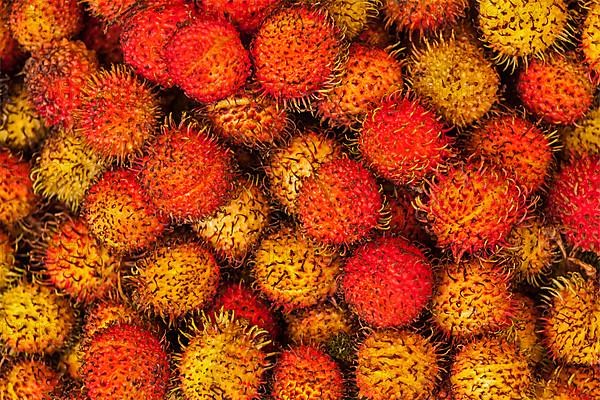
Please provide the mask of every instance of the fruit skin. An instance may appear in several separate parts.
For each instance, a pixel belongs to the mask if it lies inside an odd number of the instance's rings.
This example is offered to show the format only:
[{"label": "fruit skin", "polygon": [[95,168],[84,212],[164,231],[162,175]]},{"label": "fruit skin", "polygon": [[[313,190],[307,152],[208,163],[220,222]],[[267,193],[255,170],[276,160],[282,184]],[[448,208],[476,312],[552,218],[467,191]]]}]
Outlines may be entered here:
[{"label": "fruit skin", "polygon": [[385,50],[355,43],[350,46],[348,58],[340,83],[332,88],[324,98],[317,103],[317,110],[320,117],[332,126],[347,128],[357,130],[366,118],[368,113],[377,107],[379,102],[387,96],[402,89],[402,64]]},{"label": "fruit skin", "polygon": [[371,173],[358,162],[345,158],[341,158],[323,164],[316,173],[305,180],[300,190],[297,202],[298,214],[302,227],[303,232],[320,243],[328,245],[348,245],[364,238],[378,225],[380,212],[383,206],[382,200],[377,183]]},{"label": "fruit skin", "polygon": [[340,37],[340,32],[322,13],[307,6],[283,7],[265,20],[258,31],[251,45],[251,53],[254,63],[256,79],[265,93],[280,102],[298,109],[311,109],[311,100],[320,98],[323,93],[334,86],[341,71],[345,50]]},{"label": "fruit skin", "polygon": [[242,33],[251,34],[256,31],[269,14],[283,2],[280,0],[223,0],[206,0],[202,2],[203,10],[214,15],[229,19]]},{"label": "fruit skin", "polygon": [[564,366],[555,372],[557,380],[563,384],[574,387],[575,389],[584,394],[590,396],[590,400],[598,398],[600,395],[600,368],[597,366],[592,367],[574,366]]},{"label": "fruit skin", "polygon": [[177,30],[167,43],[164,51],[164,55],[169,75],[173,82],[184,90],[187,96],[199,102],[207,103],[223,99],[233,94],[243,87],[247,79],[250,75],[251,65],[249,53],[243,46],[239,33],[232,24],[223,19],[206,18],[198,19]]},{"label": "fruit skin", "polygon": [[536,390],[536,400],[593,400],[582,392],[574,388],[556,381],[549,380],[547,381],[538,382]]},{"label": "fruit skin", "polygon": [[13,270],[16,265],[15,256],[16,250],[15,248],[16,246],[6,232],[0,227],[0,291],[7,287],[10,283],[12,279]]},{"label": "fruit skin", "polygon": [[519,293],[514,293],[512,298],[514,306],[513,313],[511,317],[512,325],[499,334],[516,344],[519,351],[527,357],[529,364],[533,367],[542,360],[545,355],[545,350],[539,330],[538,319],[540,316],[532,299]]},{"label": "fruit skin", "polygon": [[24,67],[25,85],[32,101],[37,111],[42,117],[47,126],[61,125],[68,128],[73,126],[73,112],[80,107],[82,99],[82,89],[85,83],[98,68],[98,62],[94,52],[86,49],[85,44],[79,41],[69,41],[65,39],[49,43],[38,50],[29,58]]},{"label": "fruit skin", "polygon": [[185,118],[178,126],[169,119],[163,127],[162,132],[141,162],[140,182],[161,212],[175,220],[197,220],[211,215],[227,202],[233,194],[236,176],[235,166],[231,151],[217,142],[203,126]]},{"label": "fruit skin", "polygon": [[531,399],[532,375],[525,356],[519,354],[515,346],[504,339],[496,338],[482,338],[468,344],[461,348],[455,358],[451,368],[450,377],[454,398],[461,399],[493,400],[500,399],[514,400]]},{"label": "fruit skin", "polygon": [[271,394],[275,400],[284,400],[289,399],[308,400],[317,398],[325,400],[341,400],[344,392],[343,377],[339,367],[331,357],[319,350],[311,346],[301,345],[285,351],[281,354],[275,367],[273,388]]},{"label": "fruit skin", "polygon": [[30,150],[34,148],[43,140],[47,133],[47,129],[37,112],[23,85],[14,85],[10,90],[11,95],[0,104],[0,144],[8,147],[14,151]]},{"label": "fruit skin", "polygon": [[95,51],[100,61],[103,65],[118,64],[123,62],[123,54],[120,43],[120,36],[122,31],[122,27],[115,23],[109,24],[100,20],[96,17],[86,15],[84,21],[84,29],[81,34],[81,39],[89,49]]},{"label": "fruit skin", "polygon": [[406,330],[380,330],[369,334],[361,344],[358,349],[356,372],[356,381],[359,391],[359,395],[372,400],[404,399],[409,400],[424,400],[430,398],[441,372],[439,364],[441,360],[435,345],[428,340],[417,334]]},{"label": "fruit skin", "polygon": [[420,243],[425,243],[429,241],[428,236],[425,231],[423,225],[417,218],[416,211],[412,204],[416,197],[416,194],[407,188],[395,187],[391,188],[384,186],[384,191],[386,198],[386,209],[383,214],[390,216],[388,233],[392,236],[399,236],[410,239],[412,241]]},{"label": "fruit skin", "polygon": [[400,30],[407,30],[410,32],[418,32],[421,34],[428,31],[434,31],[448,25],[453,25],[459,18],[463,16],[469,5],[467,0],[436,0],[425,2],[418,0],[384,0],[383,9],[385,16],[386,25],[393,25]]},{"label": "fruit skin", "polygon": [[80,6],[76,0],[16,0],[11,4],[9,20],[10,27],[14,37],[24,49],[34,52],[38,50],[40,46],[51,41],[65,38],[69,39],[78,33],[83,28],[83,14]]},{"label": "fruit skin", "polygon": [[6,149],[0,148],[0,224],[10,227],[22,220],[34,211],[37,204],[37,198],[34,193],[33,186],[30,176],[30,167],[28,163],[18,158]]},{"label": "fruit skin", "polygon": [[45,362],[34,359],[22,359],[12,363],[0,378],[0,398],[4,400],[43,400],[48,399],[52,392],[59,387],[60,375]]},{"label": "fruit skin", "polygon": [[600,252],[600,205],[597,200],[600,196],[600,156],[585,156],[563,166],[562,170],[558,173],[550,189],[547,204],[547,211],[552,220],[557,223],[559,228],[565,235],[568,243],[582,250]]},{"label": "fruit skin", "polygon": [[18,68],[25,56],[23,51],[17,41],[13,37],[9,24],[9,5],[7,1],[2,1],[0,4],[0,68],[3,72],[12,73]]},{"label": "fruit skin", "polygon": [[552,124],[572,124],[584,116],[592,104],[594,98],[595,86],[589,78],[585,67],[573,56],[563,56],[559,54],[552,54],[542,59],[533,59],[519,75],[516,88],[519,96],[526,108],[536,117],[540,117],[545,121]]},{"label": "fruit skin", "polygon": [[405,97],[393,96],[382,101],[375,110],[369,113],[360,131],[358,142],[358,147],[366,163],[380,175],[398,185],[418,184],[433,173],[445,169],[445,163],[452,155],[450,148],[452,141],[444,134],[447,130],[436,115],[421,105],[418,100]]},{"label": "fruit skin", "polygon": [[265,332],[254,326],[248,325],[246,321],[235,319],[232,312],[225,312],[216,316],[214,321],[204,320],[200,329],[192,327],[193,333],[185,335],[190,339],[189,343],[177,358],[177,366],[180,382],[178,390],[187,400],[201,400],[212,397],[245,400],[250,400],[258,397],[259,388],[263,381],[264,372],[271,366],[266,354],[261,350],[269,343],[266,339]]},{"label": "fruit skin", "polygon": [[83,382],[90,400],[110,400],[115,399],[132,400],[136,399],[161,400],[165,398],[170,375],[169,358],[160,340],[152,332],[137,326],[124,323],[111,326],[95,334],[89,341],[86,346],[82,371]]},{"label": "fruit skin", "polygon": [[5,290],[0,296],[0,338],[5,346],[9,353],[46,354],[50,354],[61,348],[67,341],[75,324],[75,311],[66,299],[56,294],[51,288],[27,283],[20,283]]},{"label": "fruit skin", "polygon": [[145,323],[142,318],[130,304],[119,300],[112,299],[98,301],[94,306],[90,308],[86,316],[83,328],[84,337],[89,339],[97,333],[113,325],[126,323],[132,325],[141,326]]},{"label": "fruit skin", "polygon": [[84,199],[82,213],[91,232],[99,241],[119,253],[128,253],[149,247],[165,229],[167,221],[160,216],[155,206],[151,203],[150,198],[143,190],[135,178],[136,174],[135,170],[117,169],[105,173],[88,191]]},{"label": "fruit skin", "polygon": [[581,28],[582,32],[581,41],[581,47],[585,60],[589,67],[592,76],[595,82],[598,82],[598,78],[600,75],[600,46],[597,44],[600,43],[600,31],[598,28],[600,25],[600,5],[596,2],[589,2],[585,5],[588,7],[588,12]]},{"label": "fruit skin", "polygon": [[255,252],[253,268],[257,286],[267,297],[277,305],[283,307],[286,312],[297,309],[314,305],[324,300],[335,292],[337,288],[336,278],[340,270],[339,260],[333,252],[320,247],[310,240],[302,236],[298,230],[286,226],[264,238]]},{"label": "fruit skin", "polygon": [[114,160],[120,162],[139,155],[144,144],[154,133],[160,114],[158,98],[145,82],[141,81],[129,70],[121,66],[114,66],[109,70],[101,70],[92,75],[82,89],[81,103],[75,112],[74,119],[76,133],[84,137],[89,146],[100,156],[110,162]]},{"label": "fruit skin", "polygon": [[421,195],[415,199],[415,204],[420,212],[424,213],[423,220],[429,224],[430,231],[436,237],[438,247],[450,249],[456,259],[460,259],[465,253],[472,253],[489,250],[504,243],[513,226],[523,218],[526,211],[524,195],[515,182],[500,171],[475,163],[468,163],[463,165],[459,164],[445,175],[441,175],[432,182],[428,190],[429,199],[424,203]]},{"label": "fruit skin", "polygon": [[376,18],[379,13],[380,2],[376,0],[321,0],[313,4],[323,8],[332,19],[337,27],[343,32],[345,40],[354,40],[360,34],[371,19]]},{"label": "fruit skin", "polygon": [[357,249],[346,261],[341,284],[345,299],[352,310],[368,323],[376,327],[397,327],[409,324],[417,318],[431,298],[433,287],[433,275],[431,266],[421,251],[405,239],[399,238],[379,238]]},{"label": "fruit skin", "polygon": [[286,335],[292,343],[298,345],[305,344],[317,347],[327,346],[336,336],[343,335],[351,335],[353,330],[352,320],[349,312],[333,302],[327,302],[311,308],[303,309],[285,315],[287,326]]},{"label": "fruit skin", "polygon": [[159,84],[165,88],[169,88],[173,84],[167,71],[168,66],[165,60],[164,48],[169,39],[179,27],[188,24],[197,14],[194,6],[181,0],[169,2],[163,2],[156,4],[151,4],[135,13],[132,17],[128,19],[120,36],[120,40],[124,61],[134,68],[135,72],[148,79]]},{"label": "fruit skin", "polygon": [[580,119],[575,126],[567,128],[561,132],[561,141],[564,147],[563,152],[566,158],[573,159],[583,157],[586,155],[600,155],[600,108],[592,108],[581,121]]},{"label": "fruit skin", "polygon": [[87,7],[90,13],[90,14],[108,22],[113,23],[117,22],[127,17],[130,12],[133,12],[140,3],[140,0],[86,0]]}]

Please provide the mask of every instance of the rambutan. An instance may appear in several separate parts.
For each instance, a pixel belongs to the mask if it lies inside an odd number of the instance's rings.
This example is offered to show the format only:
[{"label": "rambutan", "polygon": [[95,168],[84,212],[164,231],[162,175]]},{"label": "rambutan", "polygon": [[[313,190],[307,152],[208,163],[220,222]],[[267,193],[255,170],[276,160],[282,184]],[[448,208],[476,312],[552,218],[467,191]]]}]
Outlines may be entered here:
[{"label": "rambutan", "polygon": [[379,0],[319,0],[316,4],[326,10],[333,20],[336,26],[342,30],[345,39],[352,40],[356,38],[362,31],[365,27],[370,19],[378,15],[380,4]]},{"label": "rambutan", "polygon": [[453,24],[461,17],[464,16],[469,4],[468,0],[436,0],[424,2],[419,0],[384,0],[383,9],[385,16],[386,24],[393,24],[400,30],[423,33],[429,31],[434,31]]},{"label": "rambutan", "polygon": [[356,372],[356,382],[360,396],[366,398],[374,400],[404,399],[409,400],[417,400],[426,399],[431,397],[441,373],[440,362],[440,355],[435,345],[425,338],[415,333],[405,330],[384,330],[374,332],[368,335],[358,348]]},{"label": "rambutan", "polygon": [[562,170],[558,173],[550,190],[547,202],[547,211],[550,216],[557,224],[566,237],[568,243],[583,250],[600,253],[600,204],[598,200],[600,196],[600,156],[584,156],[574,160],[570,163],[563,166]]},{"label": "rambutan", "polygon": [[584,118],[578,121],[576,125],[564,129],[561,133],[561,141],[563,145],[566,158],[578,158],[586,155],[600,155],[600,108],[596,107],[591,110]]},{"label": "rambutan", "polygon": [[86,338],[90,338],[97,333],[113,325],[125,323],[138,326],[142,326],[144,321],[132,306],[122,301],[121,300],[102,300],[98,302],[92,307],[90,307],[86,315],[83,331]]},{"label": "rambutan", "polygon": [[321,243],[328,245],[347,245],[365,238],[372,230],[378,226],[383,203],[376,180],[370,172],[358,162],[345,158],[340,158],[324,164],[312,175],[305,180],[299,192],[297,203],[299,219],[302,225],[302,230],[310,237]]},{"label": "rambutan", "polygon": [[258,288],[272,301],[277,305],[283,307],[286,312],[296,309],[311,306],[323,301],[334,293],[337,287],[336,279],[340,269],[339,261],[333,252],[320,247],[300,234],[296,228],[284,227],[264,238],[255,252],[253,270]]},{"label": "rambutan", "polygon": [[286,334],[293,344],[306,344],[318,347],[326,345],[338,335],[351,335],[353,331],[352,321],[349,311],[334,303],[323,303],[311,308],[299,310],[285,315],[287,326]]},{"label": "rambutan", "polygon": [[521,353],[525,355],[529,361],[530,365],[534,366],[543,359],[545,351],[539,332],[538,321],[539,316],[533,300],[526,296],[515,292],[512,297],[512,302],[514,306],[511,318],[512,322],[511,326],[502,331],[500,334],[505,337],[511,342],[514,342]]},{"label": "rambutan", "polygon": [[280,355],[274,370],[273,386],[271,394],[274,400],[301,399],[309,400],[317,397],[323,400],[342,400],[344,392],[343,378],[340,368],[330,356],[311,346],[301,345],[285,351]]},{"label": "rambutan", "polygon": [[74,380],[79,381],[82,379],[81,372],[84,356],[83,339],[80,338],[72,344],[67,349],[62,352],[58,365],[60,371]]},{"label": "rambutan", "polygon": [[0,378],[0,398],[3,400],[44,400],[49,399],[51,394],[59,387],[60,379],[59,373],[43,361],[34,359],[26,359],[12,362]]},{"label": "rambutan", "polygon": [[592,75],[597,82],[600,75],[600,3],[594,1],[590,1],[585,3],[589,11],[582,25],[581,46],[585,59],[585,60],[592,72]]},{"label": "rambutan", "polygon": [[254,63],[256,79],[264,92],[278,101],[302,109],[312,109],[310,102],[331,88],[337,80],[341,69],[345,51],[340,32],[324,14],[308,6],[284,7],[267,18],[258,31],[251,45],[251,52]]},{"label": "rambutan", "polygon": [[431,266],[421,251],[404,238],[379,238],[358,248],[346,261],[341,284],[345,299],[353,311],[362,319],[368,323],[377,327],[395,327],[409,324],[418,317],[431,297],[433,286],[433,275]]},{"label": "rambutan", "polygon": [[256,31],[268,15],[278,6],[283,2],[280,0],[206,0],[202,2],[202,7],[206,12],[226,18],[232,21],[235,26],[243,33],[252,34]]},{"label": "rambutan", "polygon": [[12,240],[5,231],[0,228],[0,290],[2,290],[8,286],[12,280],[12,276],[14,268],[16,264],[15,256],[16,250]]},{"label": "rambutan", "polygon": [[557,371],[556,379],[561,382],[561,383],[572,387],[584,394],[590,396],[590,400],[600,398],[600,366],[587,367],[579,365],[575,365],[573,366],[564,366]]},{"label": "rambutan", "polygon": [[426,242],[428,238],[423,225],[417,218],[416,211],[412,204],[417,195],[408,189],[394,186],[392,190],[385,190],[386,202],[386,209],[383,214],[389,213],[389,229],[386,231],[393,235],[404,237],[417,242]]},{"label": "rambutan", "polygon": [[2,0],[4,1],[0,1],[0,71],[11,73],[18,68],[20,63],[25,57],[25,55],[17,41],[14,38],[9,25],[9,2]]},{"label": "rambutan", "polygon": [[85,15],[84,29],[81,34],[81,39],[89,49],[95,51],[102,64],[106,65],[122,63],[123,59],[123,53],[121,48],[120,39],[122,28],[119,24],[113,23],[107,23],[93,16]]},{"label": "rambutan", "polygon": [[115,23],[123,20],[129,13],[133,11],[141,4],[147,3],[147,0],[85,0],[87,9],[92,15],[97,17],[110,23]]},{"label": "rambutan", "polygon": [[20,159],[5,149],[0,148],[0,223],[9,227],[22,220],[34,211],[37,203],[37,198],[33,190],[33,184],[30,177],[30,168],[29,163]]},{"label": "rambutan", "polygon": [[87,192],[84,199],[82,214],[88,225],[90,232],[101,242],[117,252],[124,253],[145,249],[154,242],[166,227],[166,220],[158,215],[158,211],[137,181],[134,170],[118,169],[106,172]]},{"label": "rambutan", "polygon": [[23,85],[14,85],[9,92],[10,94],[0,105],[0,144],[6,146],[15,151],[31,150],[35,148],[45,137],[48,131],[36,110],[28,94]]},{"label": "rambutan", "polygon": [[397,38],[386,29],[384,22],[379,18],[372,18],[367,23],[362,32],[356,37],[355,42],[369,47],[383,49],[390,49],[397,44]]},{"label": "rambutan", "polygon": [[593,399],[575,388],[560,382],[553,380],[545,380],[537,383],[535,392],[536,394],[536,400],[591,400]]},{"label": "rambutan", "polygon": [[162,132],[141,162],[140,181],[155,205],[165,214],[176,220],[200,219],[209,216],[225,205],[233,193],[236,175],[234,162],[231,151],[217,142],[204,127],[185,118],[178,126],[169,119],[163,127]]},{"label": "rambutan", "polygon": [[168,356],[161,341],[151,332],[138,326],[124,323],[111,326],[95,334],[89,341],[86,346],[82,371],[83,382],[87,393],[91,400],[112,400],[116,399],[129,400],[163,400],[166,395],[170,373]]},{"label": "rambutan", "polygon": [[324,98],[317,103],[318,114],[331,125],[347,128],[356,129],[365,119],[368,112],[376,108],[381,99],[401,89],[403,84],[402,77],[402,64],[386,51],[382,49],[374,48],[359,44],[352,44],[349,50],[349,54],[340,83],[331,89]]}]

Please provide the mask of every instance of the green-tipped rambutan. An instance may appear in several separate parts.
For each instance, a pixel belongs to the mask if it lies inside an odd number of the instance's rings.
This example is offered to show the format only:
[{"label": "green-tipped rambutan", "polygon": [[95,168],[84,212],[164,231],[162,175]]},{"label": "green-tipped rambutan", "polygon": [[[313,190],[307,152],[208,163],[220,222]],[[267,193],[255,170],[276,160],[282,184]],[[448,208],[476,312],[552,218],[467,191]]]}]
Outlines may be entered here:
[{"label": "green-tipped rambutan", "polygon": [[436,0],[424,2],[419,0],[384,0],[383,11],[385,15],[386,23],[395,25],[398,29],[422,33],[430,31],[435,31],[447,26],[454,24],[458,19],[464,16],[469,4],[468,0]]},{"label": "green-tipped rambutan", "polygon": [[47,133],[47,129],[36,110],[28,94],[23,85],[14,85],[10,91],[10,95],[0,104],[0,144],[6,146],[15,151],[29,150],[33,149],[43,140]]},{"label": "green-tipped rambutan", "polygon": [[561,132],[561,141],[564,147],[564,152],[567,158],[574,158],[583,157],[586,155],[600,155],[600,107],[595,107],[581,120],[579,120],[575,126],[567,128]]},{"label": "green-tipped rambutan", "polygon": [[285,315],[287,326],[286,335],[291,342],[297,344],[306,344],[318,347],[326,346],[331,340],[340,335],[351,335],[353,332],[352,320],[349,311],[332,302],[327,302],[308,309],[304,309],[291,313]]},{"label": "green-tipped rambutan", "polygon": [[30,167],[29,163],[20,159],[5,149],[0,148],[0,223],[9,227],[22,220],[33,212],[37,204],[37,197],[34,193],[33,186],[30,176]]},{"label": "green-tipped rambutan", "polygon": [[50,399],[50,395],[59,387],[60,379],[60,374],[44,361],[33,359],[30,360],[24,359],[12,363],[6,367],[6,369],[0,378],[0,398],[3,400],[43,400]]},{"label": "green-tipped rambutan", "polygon": [[315,3],[324,9],[331,17],[336,25],[341,29],[344,34],[345,39],[352,40],[356,38],[363,30],[370,19],[374,18],[378,15],[380,4],[379,0],[320,0]]}]

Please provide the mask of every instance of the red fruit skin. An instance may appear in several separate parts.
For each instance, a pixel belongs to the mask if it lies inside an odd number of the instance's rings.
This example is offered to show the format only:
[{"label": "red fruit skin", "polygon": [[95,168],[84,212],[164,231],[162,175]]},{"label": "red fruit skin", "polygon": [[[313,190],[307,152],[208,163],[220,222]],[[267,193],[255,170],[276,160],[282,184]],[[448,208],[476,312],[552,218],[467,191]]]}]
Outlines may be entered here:
[{"label": "red fruit skin", "polygon": [[550,190],[547,205],[547,209],[550,216],[561,228],[566,237],[569,244],[586,251],[600,252],[600,156],[587,156],[574,160],[559,172]]},{"label": "red fruit skin", "polygon": [[204,10],[212,14],[226,18],[232,21],[241,32],[250,34],[256,31],[265,18],[283,1],[279,0],[203,0],[202,5]]},{"label": "red fruit skin", "polygon": [[132,66],[136,72],[142,76],[167,88],[173,85],[168,72],[168,68],[165,58],[165,45],[178,28],[185,25],[198,15],[194,6],[182,0],[177,1],[167,2],[152,5],[135,13],[127,22],[121,36],[121,44],[125,62]]},{"label": "red fruit skin", "polygon": [[0,147],[0,228],[3,224],[10,227],[13,224],[24,218],[34,211],[38,199],[33,190],[33,184],[30,177],[31,172],[31,168],[28,162],[20,159],[12,154],[7,149]]},{"label": "red fruit skin", "polygon": [[360,247],[346,262],[342,282],[342,289],[346,300],[352,309],[366,322],[376,327],[399,327],[409,324],[417,318],[424,308],[431,297],[433,288],[433,278],[432,267],[420,250],[405,239],[388,237],[377,239]]},{"label": "red fruit skin", "polygon": [[148,1],[142,0],[86,0],[87,7],[91,14],[97,17],[112,23],[122,21],[137,5],[146,3]]},{"label": "red fruit skin", "polygon": [[211,19],[208,17],[194,21],[190,24],[177,30],[165,47],[165,59],[171,80],[183,89],[187,96],[197,101],[207,103],[223,99],[237,92],[245,83],[251,72],[251,65],[248,51],[243,46],[238,32],[232,24],[222,19]]},{"label": "red fruit skin", "polygon": [[341,158],[324,164],[302,184],[297,201],[297,211],[305,233],[312,238],[324,244],[331,245],[345,245],[353,243],[366,237],[371,230],[377,226],[382,205],[382,200],[378,186],[372,174],[358,162],[345,158]]},{"label": "red fruit skin", "polygon": [[404,185],[419,182],[437,170],[452,154],[449,148],[451,141],[444,133],[446,129],[434,114],[423,107],[418,101],[405,98],[398,99],[393,97],[384,100],[374,112],[367,116],[359,137],[359,148],[367,163],[381,176],[399,185]]},{"label": "red fruit skin", "polygon": [[411,205],[416,196],[408,190],[397,189],[394,194],[386,194],[388,205],[390,211],[389,232],[393,235],[397,235],[415,241],[423,243],[428,240],[427,234],[422,223],[417,218],[415,208]]},{"label": "red fruit skin", "polygon": [[123,55],[120,43],[120,38],[122,27],[116,23],[108,24],[93,16],[87,16],[84,29],[81,35],[81,39],[90,50],[94,50],[101,61],[106,65],[122,63],[123,59]]},{"label": "red fruit skin", "polygon": [[11,31],[9,27],[9,7],[6,1],[2,1],[0,4],[0,71],[7,73],[13,73],[25,56],[18,42],[14,39]]},{"label": "red fruit skin", "polygon": [[101,331],[92,337],[85,351],[82,372],[83,380],[90,400],[137,400],[141,399],[150,400],[163,400],[166,396],[169,381],[170,371],[168,355],[159,340],[150,332],[137,326],[128,324],[116,324]]}]

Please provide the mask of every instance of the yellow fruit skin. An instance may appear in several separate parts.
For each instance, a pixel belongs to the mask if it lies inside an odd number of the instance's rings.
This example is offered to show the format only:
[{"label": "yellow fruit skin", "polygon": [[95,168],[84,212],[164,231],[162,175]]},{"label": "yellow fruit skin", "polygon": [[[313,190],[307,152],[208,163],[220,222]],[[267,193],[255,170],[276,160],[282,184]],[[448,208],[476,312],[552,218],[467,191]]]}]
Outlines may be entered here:
[{"label": "yellow fruit skin", "polygon": [[12,241],[8,235],[0,228],[0,290],[2,290],[9,285],[13,269],[15,266],[15,250],[13,246]]},{"label": "yellow fruit skin", "polygon": [[325,0],[322,5],[332,18],[337,26],[341,28],[344,33],[344,37],[348,40],[352,40],[361,33],[370,18],[376,17],[378,13],[379,0]]},{"label": "yellow fruit skin", "polygon": [[128,304],[112,300],[98,302],[95,306],[88,311],[83,329],[85,336],[89,338],[101,330],[118,323],[128,323],[136,325],[139,325],[143,323],[140,315]]},{"label": "yellow fruit skin", "polygon": [[341,334],[352,334],[352,322],[349,317],[348,312],[336,305],[332,304],[324,304],[308,309],[286,315],[287,327],[287,335],[290,340],[298,345],[302,343],[317,346],[323,345],[335,336]]},{"label": "yellow fruit skin", "polygon": [[45,363],[41,361],[33,360],[22,360],[14,363],[0,379],[0,400],[50,400],[50,394],[59,386],[60,375]]},{"label": "yellow fruit skin", "polygon": [[8,98],[4,100],[0,109],[0,144],[4,145],[15,151],[29,150],[34,148],[43,140],[47,133],[47,129],[42,120],[36,111],[26,91],[22,85],[17,85],[12,88],[12,93]]},{"label": "yellow fruit skin", "polygon": [[565,129],[562,133],[562,142],[564,146],[564,153],[569,157],[575,158],[583,156],[587,154],[593,155],[600,154],[600,108],[594,108],[587,114],[583,120],[579,121],[576,126]]},{"label": "yellow fruit skin", "polygon": [[516,344],[520,352],[526,356],[532,366],[541,361],[544,355],[544,349],[537,324],[539,315],[535,308],[533,300],[521,294],[514,294],[513,301],[515,305],[514,311],[511,319],[513,324],[500,334],[505,337],[510,341]]},{"label": "yellow fruit skin", "polygon": [[584,394],[590,396],[590,400],[600,398],[600,366],[588,367],[575,365],[573,366],[565,366],[556,371],[555,370],[556,379],[561,382],[561,383],[572,387]]},{"label": "yellow fruit skin", "polygon": [[581,46],[587,63],[595,75],[596,82],[600,74],[600,3],[590,0],[588,13],[582,27],[582,31]]},{"label": "yellow fruit skin", "polygon": [[59,363],[59,367],[63,373],[65,373],[70,377],[75,380],[81,380],[82,377],[81,372],[82,364],[83,366],[84,352],[83,344],[82,340],[78,340],[68,349],[62,354]]}]

